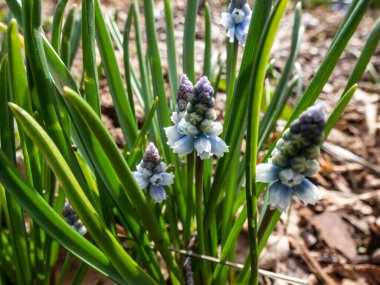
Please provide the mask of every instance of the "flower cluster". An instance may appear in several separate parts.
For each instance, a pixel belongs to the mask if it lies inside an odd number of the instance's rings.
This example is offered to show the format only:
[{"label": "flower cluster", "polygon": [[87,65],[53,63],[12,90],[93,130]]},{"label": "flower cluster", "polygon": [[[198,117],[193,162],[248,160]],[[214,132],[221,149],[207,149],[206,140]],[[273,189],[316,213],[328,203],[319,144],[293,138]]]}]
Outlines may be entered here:
[{"label": "flower cluster", "polygon": [[[185,75],[181,79],[178,93],[177,110],[172,116],[172,120],[175,125],[164,129],[168,138],[168,145],[181,157],[191,153],[195,149],[198,156],[202,159],[209,159],[212,155],[223,156],[225,152],[228,152],[228,148],[224,141],[218,137],[222,132],[222,126],[219,122],[215,122],[216,116],[214,109],[215,106],[214,91],[207,77],[203,77],[193,86]],[[184,107],[186,103],[186,110]]]},{"label": "flower cluster", "polygon": [[319,164],[317,160],[320,154],[320,146],[324,137],[323,131],[326,124],[326,115],[324,109],[319,106],[313,106],[304,111],[297,120],[292,123],[289,129],[285,131],[282,138],[277,141],[276,148],[273,152],[270,163],[258,165],[256,171],[256,181],[260,182],[271,183],[269,187],[271,209],[277,208],[281,211],[287,209],[291,202],[293,192],[305,205],[314,203],[321,198],[318,188],[309,180],[304,177],[315,175],[319,169]]},{"label": "flower cluster", "polygon": [[144,155],[142,160],[137,167],[137,171],[133,172],[133,174],[137,182],[141,189],[149,188],[149,195],[154,199],[157,204],[167,199],[167,196],[163,186],[167,186],[173,184],[174,176],[172,173],[166,173],[167,166],[161,160],[161,158],[156,148],[153,143],[150,143],[147,148]]},{"label": "flower cluster", "polygon": [[81,221],[77,215],[75,211],[69,202],[66,202],[62,210],[62,213],[63,217],[68,224],[76,231],[80,234],[83,235],[84,235],[87,233],[87,229],[86,228]]},{"label": "flower cluster", "polygon": [[222,13],[222,18],[221,22],[223,26],[227,29],[227,37],[230,38],[230,42],[233,42],[236,38],[240,43],[244,45],[246,41],[247,36],[252,13],[246,0],[232,0],[229,5],[227,13]]}]

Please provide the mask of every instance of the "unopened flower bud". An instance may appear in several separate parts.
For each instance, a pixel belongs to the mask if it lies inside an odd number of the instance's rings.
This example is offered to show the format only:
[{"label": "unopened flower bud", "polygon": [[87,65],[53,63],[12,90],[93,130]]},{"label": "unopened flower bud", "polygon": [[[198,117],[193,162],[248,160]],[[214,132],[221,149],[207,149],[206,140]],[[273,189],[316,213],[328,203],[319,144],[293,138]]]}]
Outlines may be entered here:
[{"label": "unopened flower bud", "polygon": [[305,157],[303,156],[295,156],[291,161],[291,168],[298,172],[303,172],[306,168],[306,163],[307,161]]},{"label": "unopened flower bud", "polygon": [[319,170],[319,163],[318,161],[314,159],[315,160],[309,160],[307,161],[305,170],[302,173],[303,175],[308,176],[312,176],[316,174]]},{"label": "unopened flower bud", "polygon": [[283,155],[279,152],[272,156],[272,162],[275,166],[282,167],[287,167],[289,163],[288,159]]}]

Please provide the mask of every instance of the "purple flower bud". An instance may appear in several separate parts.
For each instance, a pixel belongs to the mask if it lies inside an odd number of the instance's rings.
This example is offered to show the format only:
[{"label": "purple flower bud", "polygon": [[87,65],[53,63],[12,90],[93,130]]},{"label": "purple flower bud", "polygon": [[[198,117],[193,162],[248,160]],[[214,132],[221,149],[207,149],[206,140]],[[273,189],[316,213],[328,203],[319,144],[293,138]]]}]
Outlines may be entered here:
[{"label": "purple flower bud", "polygon": [[167,196],[163,187],[173,184],[174,176],[172,173],[166,173],[166,165],[161,160],[161,158],[157,149],[152,142],[150,143],[147,148],[141,162],[137,167],[137,171],[133,172],[134,177],[137,183],[141,189],[149,188],[149,194],[158,204],[167,198]]},{"label": "purple flower bud", "polygon": [[177,102],[177,110],[176,110],[178,113],[186,111],[186,107],[188,103],[193,95],[193,85],[186,75],[184,75],[186,74],[182,75],[179,84]]}]

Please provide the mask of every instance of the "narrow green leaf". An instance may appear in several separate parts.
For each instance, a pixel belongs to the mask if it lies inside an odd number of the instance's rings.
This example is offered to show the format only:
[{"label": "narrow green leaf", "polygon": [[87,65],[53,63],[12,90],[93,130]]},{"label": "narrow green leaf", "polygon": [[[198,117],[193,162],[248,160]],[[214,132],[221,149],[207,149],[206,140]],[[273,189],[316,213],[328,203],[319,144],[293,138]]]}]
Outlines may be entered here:
[{"label": "narrow green leaf", "polygon": [[186,11],[185,16],[185,21],[183,43],[183,72],[189,77],[190,81],[195,82],[194,53],[195,40],[196,22],[197,14],[198,12],[199,0],[193,0],[191,1],[187,1]]},{"label": "narrow green leaf", "polygon": [[129,52],[130,30],[131,32],[132,21],[134,17],[134,9],[132,5],[129,10],[127,18],[124,29],[123,37],[123,41],[122,45],[123,49],[123,59],[124,67],[126,82],[126,86],[128,95],[128,99],[130,104],[131,105],[133,114],[136,120],[136,115],[134,105],[132,86],[131,74],[130,69]]},{"label": "narrow green leaf", "polygon": [[267,110],[266,111],[262,120],[259,127],[259,138],[258,149],[267,138],[275,121],[279,116],[283,109],[278,106],[284,106],[286,101],[288,97],[287,86],[288,82],[291,77],[295,62],[298,55],[301,43],[303,33],[304,29],[301,23],[301,2],[298,2],[295,9],[294,23],[293,26],[292,41],[290,49],[290,53],[287,61],[284,68],[279,81],[276,87],[274,95]]},{"label": "narrow green leaf", "polygon": [[[61,34],[62,25],[64,14],[65,9],[68,2],[68,0],[59,0],[55,9],[54,14],[52,26],[52,31],[51,42],[52,46],[57,53],[61,52],[60,51],[61,43],[62,32]],[[20,17],[18,17],[18,22],[20,19]]]},{"label": "narrow green leaf", "polygon": [[348,104],[355,93],[357,88],[357,85],[355,84],[344,94],[338,102],[336,106],[330,116],[327,122],[325,129],[325,136],[327,139],[327,137],[338,120]]},{"label": "narrow green leaf", "polygon": [[[25,222],[21,208],[12,197],[11,198],[8,193],[5,198],[8,211],[6,214],[9,222],[8,226],[13,250],[13,259],[16,264],[16,281],[26,285],[32,282],[30,258],[29,257],[29,251],[25,226]],[[0,118],[1,126],[0,130],[1,140],[1,148],[14,165],[16,164],[15,147],[15,139],[13,127],[13,117],[7,106],[7,102],[11,99],[8,84],[8,61],[6,56],[0,64],[0,85],[2,92],[0,98]]]},{"label": "narrow green leaf", "polygon": [[74,14],[74,19],[73,23],[71,36],[70,41],[71,41],[70,48],[71,46],[70,51],[69,65],[70,69],[73,64],[75,58],[81,41],[82,35],[82,19],[81,21],[82,13],[82,9],[80,6],[78,10],[77,8]]},{"label": "narrow green leaf", "polygon": [[[12,94],[12,99],[29,113],[33,113],[31,100],[28,87],[26,71],[25,71],[21,48],[19,40],[17,21],[12,20],[9,25],[8,33],[9,57],[10,90]],[[41,179],[40,159],[37,148],[31,142],[24,134],[22,130],[19,130],[25,163],[27,176],[32,185],[34,185],[37,189],[42,190]]]},{"label": "narrow green leaf", "polygon": [[60,55],[64,63],[68,68],[69,66],[71,56],[70,51],[71,53],[71,38],[74,20],[74,15],[76,7],[75,3],[70,9],[63,27],[62,32],[62,38],[60,51]]},{"label": "narrow green leaf", "polygon": [[212,41],[211,37],[212,33],[211,20],[210,8],[208,2],[206,2],[205,5],[204,15],[205,27],[205,45],[204,58],[203,75],[208,77],[209,78],[213,77],[212,76],[211,69],[211,58],[212,60],[211,51]]},{"label": "narrow green leaf", "polygon": [[165,11],[166,37],[167,52],[168,64],[168,73],[172,106],[174,107],[176,100],[176,93],[178,89],[178,85],[177,62],[177,56],[175,39],[174,32],[173,14],[171,5],[172,5],[170,0],[164,0]]},{"label": "narrow green leaf", "polygon": [[380,19],[378,19],[372,29],[370,33],[363,49],[350,76],[350,77],[343,92],[343,94],[347,93],[351,87],[359,81],[365,71],[368,64],[378,45],[380,38]]},{"label": "narrow green leaf", "polygon": [[86,100],[97,114],[100,115],[99,90],[99,83],[97,69],[95,47],[95,21],[94,4],[94,0],[82,0],[82,37],[83,53],[82,51],[83,58],[84,76],[85,92],[85,96]]},{"label": "narrow green leaf", "polygon": [[106,75],[118,119],[120,125],[128,148],[132,149],[134,143],[137,137],[137,127],[131,107],[128,102],[115,54],[114,54],[112,42],[103,17],[99,0],[95,0],[95,19],[96,37],[98,46],[102,60],[103,67]]}]

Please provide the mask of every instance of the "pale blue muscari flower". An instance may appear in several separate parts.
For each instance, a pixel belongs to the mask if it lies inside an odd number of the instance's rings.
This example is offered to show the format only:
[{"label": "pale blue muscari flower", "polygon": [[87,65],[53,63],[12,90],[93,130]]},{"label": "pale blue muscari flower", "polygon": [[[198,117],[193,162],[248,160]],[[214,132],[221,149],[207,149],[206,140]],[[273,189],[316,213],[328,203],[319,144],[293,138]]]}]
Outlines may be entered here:
[{"label": "pale blue muscari flower", "polygon": [[167,196],[163,186],[168,186],[173,184],[174,176],[172,173],[166,173],[167,166],[161,160],[161,158],[156,148],[153,143],[150,143],[147,148],[145,152],[144,156],[141,162],[137,167],[137,171],[133,172],[133,174],[137,182],[141,189],[149,188],[149,195],[154,199],[157,204],[167,199]]},{"label": "pale blue muscari flower", "polygon": [[320,153],[320,145],[324,137],[323,131],[326,124],[326,115],[324,109],[319,106],[309,107],[299,118],[292,123],[290,127],[277,142],[275,150],[273,151],[270,163],[258,165],[256,169],[256,182],[269,183],[270,205],[271,209],[278,209],[283,212],[290,204],[293,192],[305,205],[314,203],[321,198],[318,188],[305,176],[311,176],[317,173],[319,169],[319,164],[317,160]]},{"label": "pale blue muscari flower", "polygon": [[249,28],[251,17],[252,12],[248,4],[247,5],[247,0],[233,0],[229,5],[227,13],[222,13],[222,18],[221,23],[227,30],[227,36],[230,40],[230,42],[234,42],[235,38],[242,44],[245,44]]},{"label": "pale blue muscari flower", "polygon": [[202,159],[208,159],[213,155],[221,157],[228,151],[228,147],[223,140],[218,137],[222,132],[222,126],[219,122],[215,122],[216,116],[214,109],[215,104],[215,100],[213,96],[214,91],[207,77],[202,77],[194,87],[194,93],[187,106],[185,114],[178,124],[176,124],[176,128],[170,127],[165,129],[168,140],[168,144],[172,147],[173,151],[181,157],[191,153],[195,150],[198,156]]},{"label": "pale blue muscari flower", "polygon": [[310,204],[315,204],[321,197],[319,189],[309,180],[299,173],[290,168],[282,169],[269,163],[267,164],[261,164],[256,167],[256,182],[270,183],[269,190],[270,199],[269,200],[271,210],[276,208],[281,211],[286,211],[291,202],[293,192],[305,205]]},{"label": "pale blue muscari flower", "polygon": [[87,233],[87,229],[86,228],[81,221],[77,215],[75,211],[69,202],[66,201],[64,206],[62,210],[62,213],[63,217],[68,224],[76,231],[80,234],[83,235],[84,235]]}]

